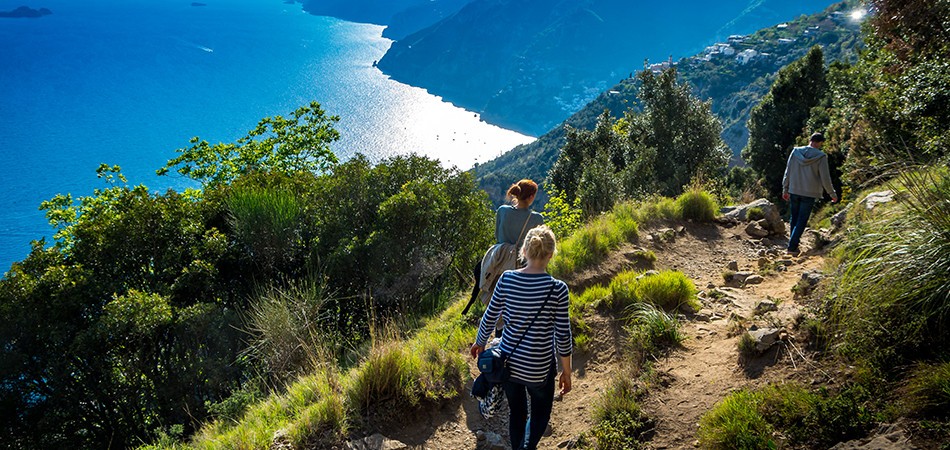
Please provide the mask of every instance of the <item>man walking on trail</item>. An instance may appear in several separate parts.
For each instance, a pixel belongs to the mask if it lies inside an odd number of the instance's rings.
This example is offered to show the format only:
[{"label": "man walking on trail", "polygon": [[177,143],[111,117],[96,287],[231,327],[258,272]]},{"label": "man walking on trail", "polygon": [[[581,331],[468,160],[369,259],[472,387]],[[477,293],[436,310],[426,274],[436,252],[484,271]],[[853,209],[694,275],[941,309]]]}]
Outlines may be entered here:
[{"label": "man walking on trail", "polygon": [[809,219],[815,201],[821,198],[824,190],[831,196],[832,202],[838,202],[838,197],[832,184],[827,155],[820,150],[824,143],[825,139],[821,133],[813,133],[808,146],[794,148],[789,157],[783,179],[783,200],[789,201],[791,230],[788,245],[788,252],[797,256],[800,252],[799,246],[800,240]]}]

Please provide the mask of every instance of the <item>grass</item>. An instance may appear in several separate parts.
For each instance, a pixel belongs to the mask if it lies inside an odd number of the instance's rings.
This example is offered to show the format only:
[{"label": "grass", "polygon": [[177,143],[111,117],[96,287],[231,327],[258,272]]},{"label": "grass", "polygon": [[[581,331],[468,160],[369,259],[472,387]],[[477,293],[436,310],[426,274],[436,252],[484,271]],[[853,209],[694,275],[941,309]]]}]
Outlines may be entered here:
[{"label": "grass", "polygon": [[705,191],[697,189],[692,189],[678,196],[675,202],[676,209],[678,217],[683,220],[690,220],[698,222],[708,222],[714,219],[718,213],[719,208],[715,200],[711,194]]},{"label": "grass", "polygon": [[593,266],[607,258],[610,252],[617,249],[625,242],[634,242],[637,236],[639,225],[675,220],[709,221],[715,218],[718,211],[718,207],[711,193],[698,189],[692,189],[675,199],[663,198],[656,198],[636,203],[632,202],[620,203],[610,212],[597,217],[577,230],[569,237],[561,241],[559,252],[550,263],[549,270],[555,277],[562,277]]},{"label": "grass", "polygon": [[738,352],[741,358],[746,359],[752,358],[758,354],[756,347],[756,342],[749,332],[744,332],[741,336],[737,344]]},{"label": "grass", "polygon": [[921,364],[912,371],[907,384],[907,394],[903,399],[903,403],[908,413],[916,416],[943,419],[950,418],[950,361],[936,364]]},{"label": "grass", "polygon": [[634,303],[627,308],[625,320],[629,323],[628,330],[635,353],[639,353],[645,357],[658,354],[668,349],[678,347],[686,337],[681,332],[677,321],[674,317],[650,304],[644,303]]},{"label": "grass", "polygon": [[617,249],[622,243],[635,241],[638,233],[638,224],[634,217],[635,211],[631,204],[620,204],[612,212],[598,217],[561,242],[558,254],[552,260],[549,266],[550,273],[556,277],[561,277],[592,266],[606,259],[610,251]]},{"label": "grass", "polygon": [[631,304],[639,302],[646,302],[668,311],[672,311],[686,307],[698,310],[700,306],[697,297],[698,291],[693,282],[681,272],[665,270],[654,275],[642,276],[641,272],[631,271],[623,272],[614,277],[609,286],[612,295],[610,306],[621,309],[627,308]]},{"label": "grass", "polygon": [[757,221],[765,218],[765,214],[761,207],[753,207],[748,209],[747,214],[747,218],[751,221]]},{"label": "grass", "polygon": [[778,448],[774,436],[781,436],[796,447],[817,448],[827,448],[837,443],[862,436],[881,418],[866,406],[870,394],[860,385],[850,385],[835,393],[822,389],[815,392],[797,384],[767,385],[759,390],[742,390],[729,395],[701,418],[699,434],[700,447],[712,449],[745,449]]},{"label": "grass", "polygon": [[950,183],[946,169],[907,173],[891,184],[892,189],[903,193],[895,204],[880,206],[864,220],[850,223],[851,230],[835,255],[842,267],[837,276],[836,286],[827,296],[833,333],[842,335],[846,354],[884,372],[918,359],[926,359],[947,354],[946,348],[950,340],[950,257]]},{"label": "grass", "polygon": [[[277,432],[283,442],[295,448],[321,448],[339,444],[346,435],[365,415],[385,410],[407,413],[425,404],[459,396],[469,369],[460,350],[474,340],[476,329],[459,315],[466,301],[461,298],[439,315],[429,320],[413,335],[404,340],[390,328],[374,333],[370,347],[362,362],[346,372],[340,372],[333,363],[316,366],[311,375],[304,376],[289,384],[283,393],[275,394],[250,406],[238,420],[220,419],[204,426],[192,439],[187,447],[201,449],[250,449],[271,448]],[[166,442],[150,448],[183,448],[180,444]]]},{"label": "grass", "polygon": [[765,419],[758,409],[762,401],[762,396],[750,391],[742,390],[732,394],[721,401],[701,418],[698,435],[701,448],[713,450],[752,450],[776,448],[776,444],[772,439],[773,428]]},{"label": "grass", "polygon": [[644,437],[652,428],[652,423],[642,410],[637,402],[637,398],[640,394],[634,382],[634,376],[622,375],[613,379],[610,385],[597,400],[593,409],[594,426],[590,432],[596,443],[592,447],[601,450],[619,450],[643,448]]},{"label": "grass", "polygon": [[244,354],[261,363],[272,379],[280,383],[286,382],[311,371],[320,364],[333,358],[328,350],[336,345],[339,340],[327,331],[326,322],[331,319],[324,305],[331,299],[321,278],[314,276],[282,286],[272,286],[260,290],[251,301],[244,318],[246,332],[250,337]]}]

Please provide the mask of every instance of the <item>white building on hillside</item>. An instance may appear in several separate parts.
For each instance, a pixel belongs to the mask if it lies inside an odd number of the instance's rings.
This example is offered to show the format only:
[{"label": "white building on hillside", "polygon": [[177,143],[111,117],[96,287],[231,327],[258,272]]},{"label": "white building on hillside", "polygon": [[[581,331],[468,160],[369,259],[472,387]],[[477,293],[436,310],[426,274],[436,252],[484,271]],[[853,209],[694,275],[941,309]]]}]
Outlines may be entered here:
[{"label": "white building on hillside", "polygon": [[743,65],[747,64],[752,61],[755,57],[759,55],[757,51],[753,49],[746,49],[739,53],[736,58],[739,63]]}]

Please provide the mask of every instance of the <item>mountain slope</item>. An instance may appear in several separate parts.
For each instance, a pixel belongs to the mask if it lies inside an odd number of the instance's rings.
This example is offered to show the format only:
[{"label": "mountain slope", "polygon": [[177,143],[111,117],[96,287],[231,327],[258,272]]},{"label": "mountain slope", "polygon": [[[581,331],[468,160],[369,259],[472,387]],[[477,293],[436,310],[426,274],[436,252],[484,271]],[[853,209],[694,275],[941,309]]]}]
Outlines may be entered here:
[{"label": "mountain slope", "polygon": [[728,33],[750,32],[763,25],[827,6],[828,0],[789,2],[777,0],[735,0],[711,5],[701,1],[643,3],[620,0],[475,0],[444,20],[396,42],[379,63],[380,68],[397,80],[421,87],[467,109],[480,112],[485,120],[529,134],[538,135],[558,124],[601,92],[640,65],[646,57],[654,61],[694,52]]},{"label": "mountain slope", "polygon": [[[746,124],[750,111],[768,91],[774,76],[780,68],[801,57],[814,45],[823,45],[826,62],[853,59],[861,43],[859,24],[850,22],[836,13],[848,11],[854,7],[851,2],[844,2],[832,6],[821,12],[785,23],[785,27],[770,26],[729,45],[736,54],[728,56],[721,54],[708,56],[705,52],[677,61],[679,80],[689,82],[698,98],[712,99],[712,109],[723,121],[723,138],[733,151],[734,161],[738,161],[738,155],[748,139]],[[482,188],[486,190],[494,201],[500,202],[508,185],[520,178],[545,179],[548,171],[556,160],[565,138],[565,126],[586,129],[593,129],[600,114],[606,109],[615,117],[620,117],[629,108],[636,109],[638,87],[636,78],[627,78],[602,93],[562,123],[550,130],[533,143],[517,147],[495,159],[477,166],[474,170]],[[746,49],[768,54],[753,59],[748,64],[740,64],[735,55]]]},{"label": "mountain slope", "polygon": [[387,25],[383,33],[384,37],[398,40],[412,33],[420,30],[448,17],[463,7],[471,0],[303,0],[303,9],[311,14],[335,17],[356,22],[366,22]]}]

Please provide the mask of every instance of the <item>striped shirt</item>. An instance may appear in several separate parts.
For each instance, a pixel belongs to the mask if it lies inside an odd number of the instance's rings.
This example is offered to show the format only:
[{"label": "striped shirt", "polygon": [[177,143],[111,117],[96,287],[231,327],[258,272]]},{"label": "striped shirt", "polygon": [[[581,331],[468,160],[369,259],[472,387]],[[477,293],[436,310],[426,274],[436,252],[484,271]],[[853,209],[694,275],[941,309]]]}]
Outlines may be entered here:
[{"label": "striped shirt", "polygon": [[[524,384],[535,385],[542,384],[555,361],[553,353],[566,357],[572,354],[572,339],[569,316],[569,297],[567,285],[546,273],[533,274],[514,271],[505,271],[496,286],[491,300],[481,320],[475,343],[484,347],[500,314],[506,324],[501,339],[501,350],[509,355],[510,379]],[[531,327],[525,334],[527,328],[550,292],[552,296]],[[524,336],[514,353],[511,352],[523,334]]]}]

